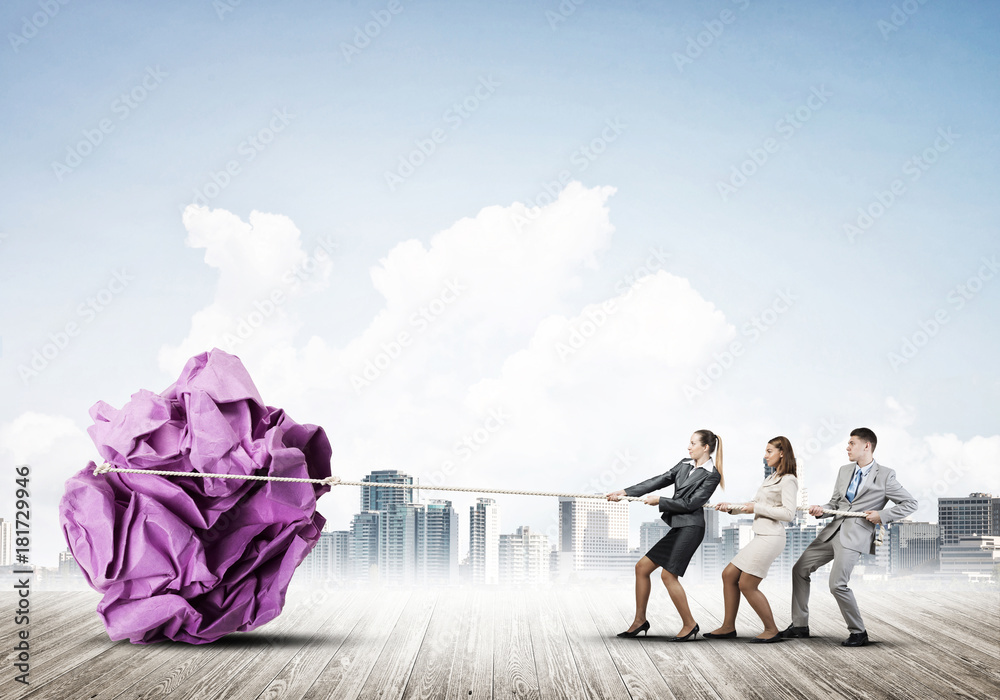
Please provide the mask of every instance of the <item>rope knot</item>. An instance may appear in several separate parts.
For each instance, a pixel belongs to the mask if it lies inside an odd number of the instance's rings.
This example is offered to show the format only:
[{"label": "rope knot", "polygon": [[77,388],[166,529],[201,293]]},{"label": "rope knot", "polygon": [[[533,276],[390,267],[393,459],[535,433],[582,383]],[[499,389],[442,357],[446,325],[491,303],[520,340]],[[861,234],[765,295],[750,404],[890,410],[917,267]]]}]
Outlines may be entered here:
[{"label": "rope knot", "polygon": [[109,473],[113,468],[111,464],[106,462],[98,466],[96,466],[93,472],[95,476],[105,473]]},{"label": "rope knot", "polygon": [[331,486],[335,486],[340,484],[341,480],[340,476],[333,475],[322,480],[322,481]]}]

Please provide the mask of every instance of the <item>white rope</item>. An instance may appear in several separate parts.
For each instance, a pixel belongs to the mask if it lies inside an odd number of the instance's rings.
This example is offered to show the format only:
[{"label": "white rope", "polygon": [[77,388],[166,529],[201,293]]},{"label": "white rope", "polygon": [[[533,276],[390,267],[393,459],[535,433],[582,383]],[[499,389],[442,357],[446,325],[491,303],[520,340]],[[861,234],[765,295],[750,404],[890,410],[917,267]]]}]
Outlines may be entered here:
[{"label": "white rope", "polygon": [[[606,494],[588,494],[484,488],[438,486],[362,481],[348,481],[336,476],[319,479],[236,474],[224,474],[197,472],[183,472],[112,467],[108,462],[94,469],[94,475],[113,472],[118,473],[141,474],[175,477],[187,477],[233,479],[324,484],[332,486],[343,485],[445,491],[557,497],[606,499]],[[859,517],[866,517],[864,512],[823,509],[824,513],[836,516]],[[646,496],[622,496],[619,500],[632,501],[644,501]],[[715,505],[705,504],[702,508],[714,510]],[[743,509],[748,503],[730,505]],[[808,511],[809,507],[801,506],[796,510]]]},{"label": "white rope", "polygon": [[[154,475],[170,477],[189,477],[231,479],[322,484],[331,486],[344,485],[443,491],[555,497],[605,499],[607,495],[499,489],[439,486],[426,486],[418,484],[407,484],[344,480],[337,476],[332,476],[322,479],[236,474],[223,474],[196,472],[181,472],[160,470],[134,469],[113,467],[106,462],[93,470],[95,475],[112,472],[118,473]],[[835,516],[856,517],[867,517],[864,512],[824,509],[823,513]],[[631,501],[645,501],[645,496],[622,496],[618,500]],[[884,527],[880,525],[877,531],[876,543],[882,545]],[[714,509],[714,505],[704,504],[703,509]],[[731,504],[742,509],[749,504]],[[808,511],[808,507],[800,506],[797,510]]]}]

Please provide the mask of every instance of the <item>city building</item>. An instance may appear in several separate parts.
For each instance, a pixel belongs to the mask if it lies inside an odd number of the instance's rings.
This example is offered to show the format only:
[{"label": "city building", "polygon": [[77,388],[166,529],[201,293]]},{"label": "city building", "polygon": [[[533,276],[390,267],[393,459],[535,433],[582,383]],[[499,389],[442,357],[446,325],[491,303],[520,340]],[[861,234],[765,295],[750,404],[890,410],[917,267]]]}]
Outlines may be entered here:
[{"label": "city building", "polygon": [[381,525],[382,513],[375,511],[365,511],[354,515],[351,527],[351,560],[350,567],[352,579],[375,582],[379,580],[379,536]]},{"label": "city building", "polygon": [[538,533],[531,532],[529,527],[521,526],[512,534],[499,535],[499,582],[504,585],[535,585],[549,581],[550,557],[550,545],[547,537]]},{"label": "city building", "polygon": [[421,550],[423,555],[419,572],[420,581],[427,584],[456,585],[459,581],[459,561],[458,557],[459,535],[459,519],[451,501],[434,499],[429,501],[419,515],[418,532],[422,542]]},{"label": "city building", "polygon": [[352,533],[348,531],[342,531],[324,530],[310,554],[304,559],[296,575],[318,581],[334,581],[341,582],[347,580],[349,573],[348,567],[351,557],[351,543]]},{"label": "city building", "polygon": [[402,585],[414,585],[421,577],[420,567],[425,559],[425,541],[419,529],[419,525],[425,517],[425,505],[409,502],[392,502],[382,514],[379,530],[379,577],[384,582]]},{"label": "city building", "polygon": [[559,497],[559,528],[560,574],[568,573],[562,569],[574,572],[613,572],[618,573],[631,570],[636,562],[628,550],[628,502],[613,502],[599,499]]},{"label": "city building", "polygon": [[478,498],[475,506],[470,506],[470,563],[472,567],[472,582],[476,584],[497,584],[499,580],[499,533],[500,521],[499,508],[493,498]]},{"label": "city building", "polygon": [[889,574],[895,576],[916,573],[928,573],[939,570],[939,529],[937,524],[926,522],[915,522],[905,519],[888,524],[887,528],[889,537]]},{"label": "city building", "polygon": [[59,553],[59,561],[58,570],[59,576],[64,578],[83,577],[83,572],[69,550],[68,549]]},{"label": "city building", "polygon": [[963,537],[955,544],[943,545],[940,550],[940,574],[967,577],[973,581],[996,582],[1000,563],[1000,536],[977,536],[975,537]]},{"label": "city building", "polygon": [[938,498],[938,523],[942,547],[958,544],[961,538],[979,536],[1000,536],[1000,498],[987,493],[973,493],[966,497]]},{"label": "city building", "polygon": [[[414,489],[371,486],[360,486],[361,511],[373,511],[388,512],[395,504],[406,504],[414,502]],[[372,471],[361,480],[377,484],[397,484],[414,485],[413,477],[394,469]]]}]

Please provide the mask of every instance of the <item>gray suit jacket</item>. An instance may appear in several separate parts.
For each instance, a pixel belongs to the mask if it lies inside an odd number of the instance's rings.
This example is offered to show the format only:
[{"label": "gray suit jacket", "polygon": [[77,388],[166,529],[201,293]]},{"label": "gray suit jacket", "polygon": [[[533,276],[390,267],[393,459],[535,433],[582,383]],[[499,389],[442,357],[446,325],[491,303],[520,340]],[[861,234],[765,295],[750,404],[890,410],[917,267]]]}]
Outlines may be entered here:
[{"label": "gray suit jacket", "polygon": [[686,458],[665,473],[624,489],[628,496],[641,496],[674,483],[675,488],[673,498],[661,497],[659,503],[661,518],[669,527],[696,526],[705,527],[705,521],[702,507],[709,499],[721,480],[721,476],[715,468],[710,473],[706,469],[694,467]]},{"label": "gray suit jacket", "polygon": [[[833,510],[843,510],[860,512],[870,510],[878,511],[881,521],[885,524],[902,519],[916,510],[918,501],[896,481],[895,471],[876,462],[872,466],[872,471],[852,503],[847,500],[846,493],[855,470],[855,463],[845,465],[840,468],[831,499],[823,508]],[[839,532],[841,544],[846,548],[857,552],[874,554],[876,525],[864,518],[833,516],[833,520],[817,535],[817,539],[826,541]],[[895,505],[891,509],[884,509],[890,499]],[[832,517],[825,514],[819,517]]]}]

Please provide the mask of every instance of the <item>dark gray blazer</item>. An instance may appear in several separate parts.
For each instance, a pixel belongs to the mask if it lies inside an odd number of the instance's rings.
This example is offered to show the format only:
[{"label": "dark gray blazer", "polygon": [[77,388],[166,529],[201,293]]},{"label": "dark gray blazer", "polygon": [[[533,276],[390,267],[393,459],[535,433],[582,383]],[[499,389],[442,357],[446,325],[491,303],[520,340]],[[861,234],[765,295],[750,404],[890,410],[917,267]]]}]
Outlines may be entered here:
[{"label": "dark gray blazer", "polygon": [[667,472],[624,489],[628,496],[641,496],[674,483],[675,489],[673,498],[661,497],[659,503],[661,518],[670,527],[696,526],[705,527],[705,522],[702,505],[706,504],[721,480],[721,474],[715,468],[710,473],[706,469],[693,467],[689,458],[681,461]]}]

